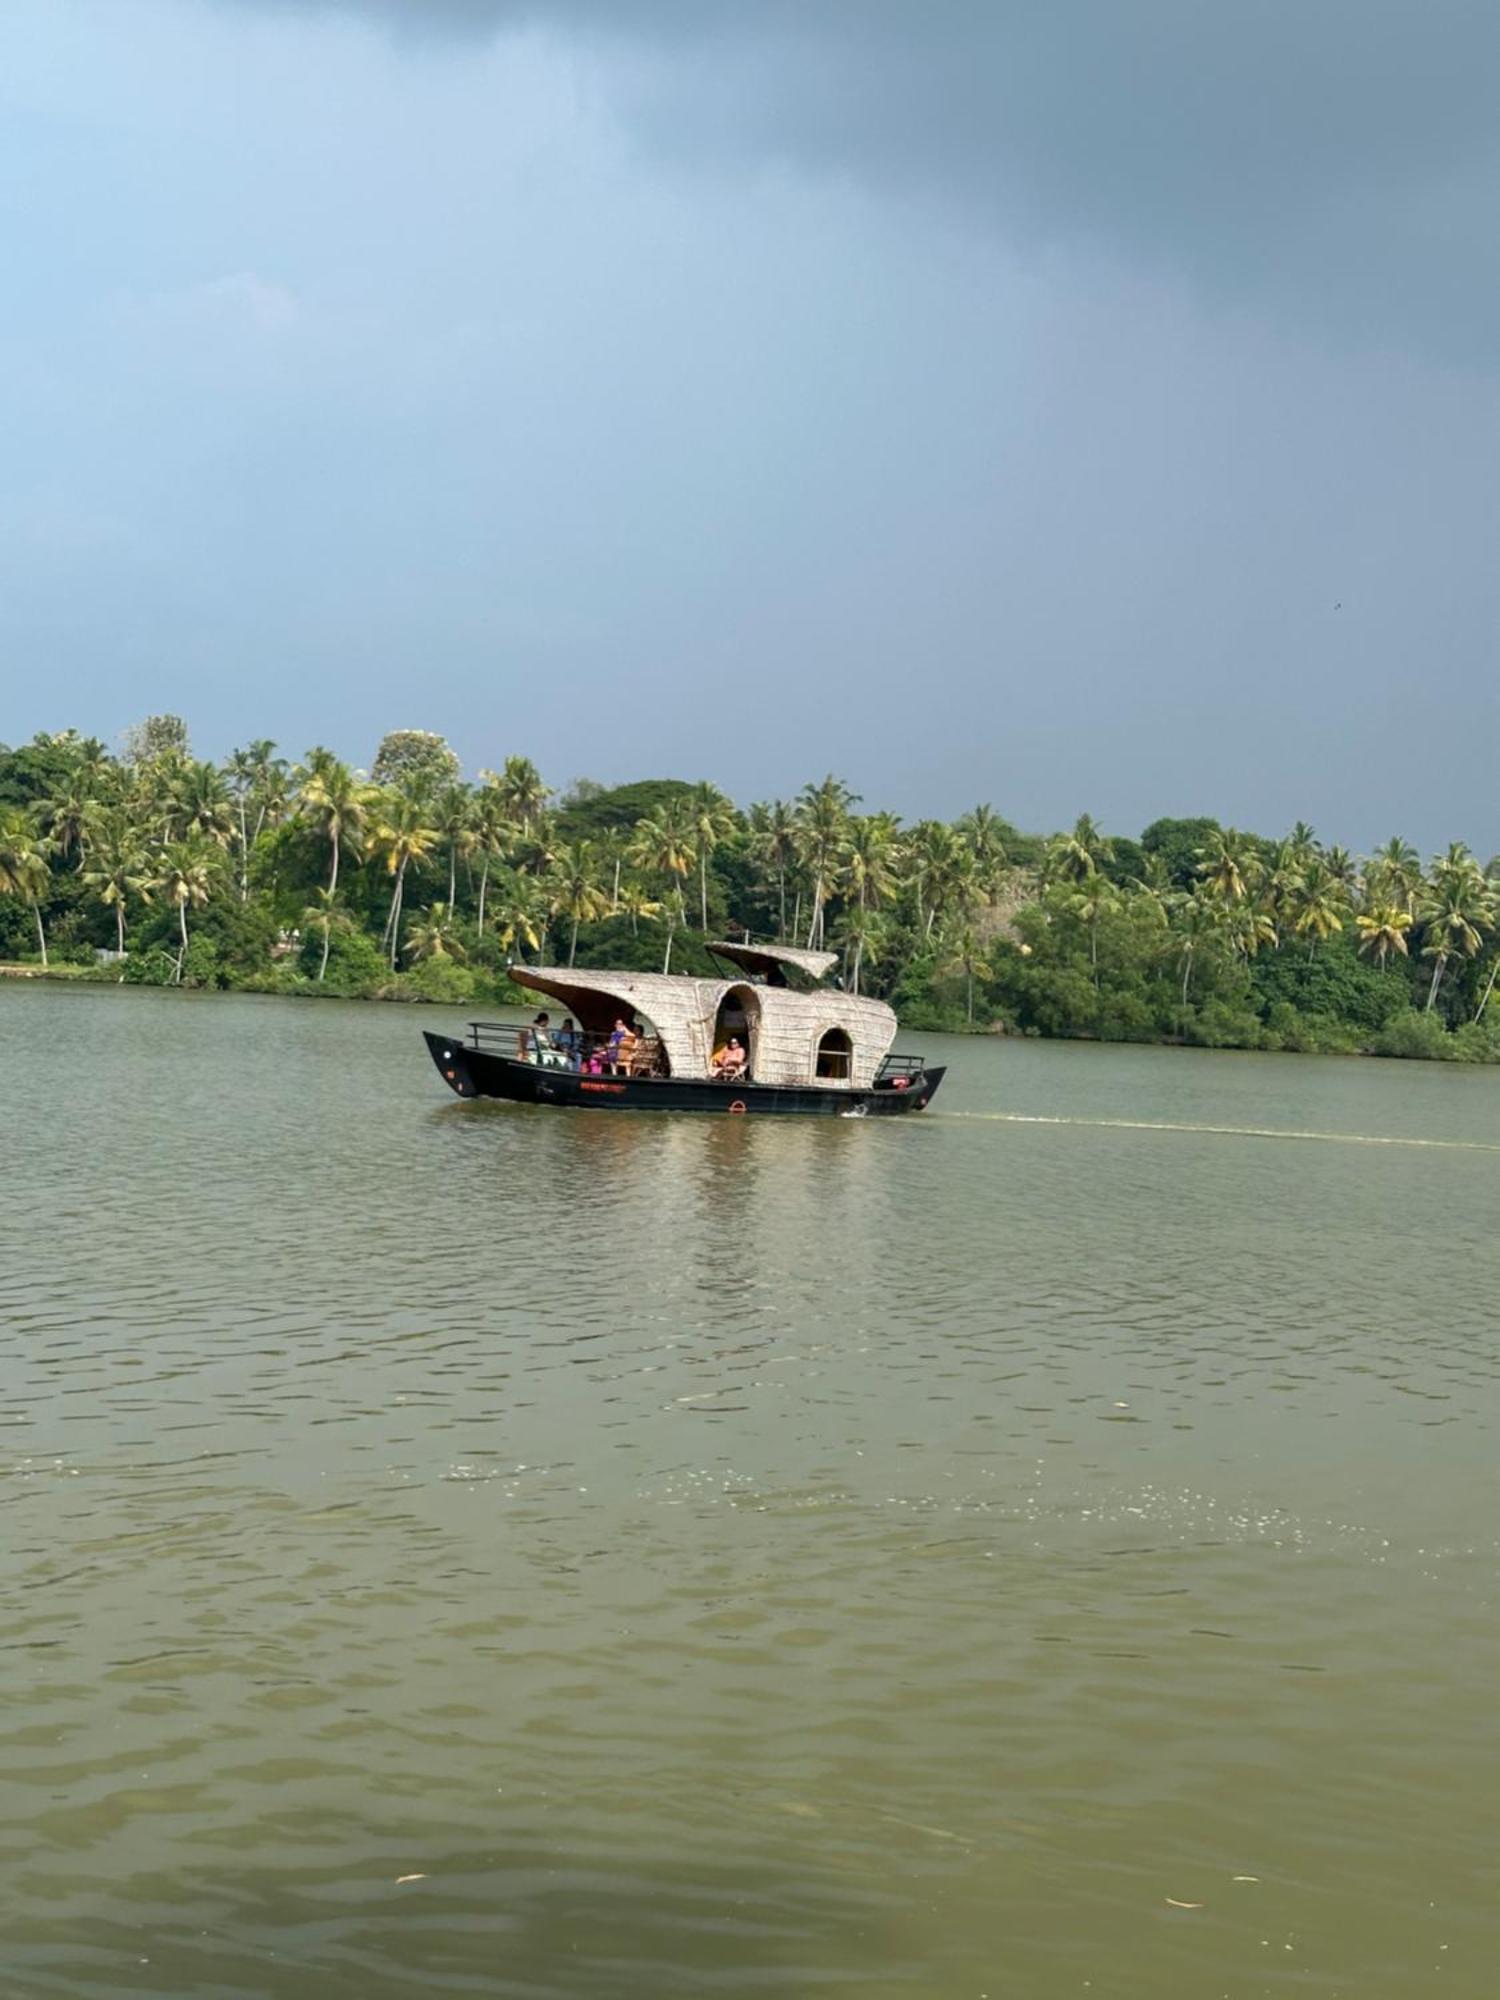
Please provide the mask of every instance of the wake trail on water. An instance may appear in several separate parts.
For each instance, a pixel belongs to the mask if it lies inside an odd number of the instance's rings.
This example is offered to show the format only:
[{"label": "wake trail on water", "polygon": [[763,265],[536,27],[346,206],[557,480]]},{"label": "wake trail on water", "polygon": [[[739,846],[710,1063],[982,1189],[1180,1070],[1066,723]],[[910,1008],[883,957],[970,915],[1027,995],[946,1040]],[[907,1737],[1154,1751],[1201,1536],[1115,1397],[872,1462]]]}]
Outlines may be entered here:
[{"label": "wake trail on water", "polygon": [[1442,1150],[1461,1150],[1500,1154],[1500,1143],[1401,1136],[1367,1135],[1281,1128],[1257,1128],[1197,1123],[1061,1116],[1019,1113],[947,1111],[935,1114],[939,1118],[1137,1131],[1167,1132],[1368,1146]]}]

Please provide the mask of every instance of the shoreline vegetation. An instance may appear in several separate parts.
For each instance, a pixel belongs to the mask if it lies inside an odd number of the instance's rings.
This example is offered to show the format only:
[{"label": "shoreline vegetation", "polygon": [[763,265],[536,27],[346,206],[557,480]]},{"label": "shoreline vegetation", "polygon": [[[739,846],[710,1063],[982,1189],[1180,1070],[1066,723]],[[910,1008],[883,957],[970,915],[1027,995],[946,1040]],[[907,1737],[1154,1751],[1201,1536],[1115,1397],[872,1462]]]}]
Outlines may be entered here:
[{"label": "shoreline vegetation", "polygon": [[524,1000],[505,974],[507,961],[550,962],[716,975],[705,941],[750,935],[838,951],[843,984],[889,1001],[906,1028],[1500,1063],[1500,867],[1456,843],[1427,864],[1398,836],[1366,858],[1323,844],[1306,824],[1274,839],[1225,827],[1210,817],[1158,819],[1136,838],[1108,837],[1087,815],[1052,837],[1024,833],[983,804],[947,824],[873,811],[831,774],[790,800],[737,807],[711,784],[658,779],[607,788],[583,778],[556,795],[521,755],[468,783],[443,737],[414,729],[388,733],[367,775],[320,746],[293,761],[262,739],[217,764],[195,758],[180,718],[154,715],[127,733],[119,755],[70,729],[0,752],[0,975],[485,1006]]}]

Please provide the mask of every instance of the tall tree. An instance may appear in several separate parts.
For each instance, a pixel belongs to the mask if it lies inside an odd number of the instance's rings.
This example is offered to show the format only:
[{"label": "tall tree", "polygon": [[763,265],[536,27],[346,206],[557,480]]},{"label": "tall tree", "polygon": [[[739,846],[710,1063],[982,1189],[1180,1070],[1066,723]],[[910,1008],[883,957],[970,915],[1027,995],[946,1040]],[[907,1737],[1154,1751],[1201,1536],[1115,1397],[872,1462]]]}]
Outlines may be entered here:
[{"label": "tall tree", "polygon": [[299,815],[329,842],[330,868],[326,889],[330,902],[337,893],[341,856],[344,851],[359,856],[377,795],[348,765],[331,756],[310,754],[298,773],[297,808]]},{"label": "tall tree", "polygon": [[734,809],[728,798],[709,782],[703,781],[694,786],[688,804],[699,873],[701,922],[704,934],[708,932],[708,863],[719,843],[734,831],[736,820]]},{"label": "tall tree", "polygon": [[823,944],[826,900],[843,843],[849,810],[858,800],[845,783],[830,773],[818,785],[807,784],[800,795],[797,809],[802,854],[812,887],[812,912],[806,943],[808,948]]},{"label": "tall tree", "polygon": [[204,907],[211,897],[218,869],[223,865],[220,850],[201,837],[173,842],[157,858],[151,884],[177,910],[180,944],[172,983],[181,983],[189,941],[187,909]]},{"label": "tall tree", "polygon": [[553,876],[555,907],[558,913],[570,921],[571,930],[568,966],[573,966],[576,960],[577,940],[580,923],[594,921],[608,910],[608,900],[597,879],[597,856],[591,843],[582,841],[559,848]]},{"label": "tall tree", "polygon": [[406,877],[411,864],[426,860],[439,840],[438,830],[428,823],[424,801],[403,791],[382,791],[372,809],[369,838],[377,854],[382,857],[393,884],[391,900],[382,940],[393,971],[396,967],[400,946],[400,927]]},{"label": "tall tree", "polygon": [[150,899],[146,859],[138,835],[127,814],[115,808],[93,818],[90,853],[83,881],[105,907],[113,911],[117,936],[116,950],[123,956],[125,952],[125,913],[130,898],[137,895],[144,903]]},{"label": "tall tree", "polygon": [[49,962],[46,932],[42,912],[42,902],[51,887],[49,856],[50,846],[41,832],[36,816],[18,808],[9,808],[0,813],[0,896],[11,896],[25,903],[35,922],[42,967],[46,970]]},{"label": "tall tree", "polygon": [[[686,921],[682,883],[692,868],[695,854],[694,833],[690,814],[680,799],[672,799],[639,821],[629,853],[634,864],[665,881],[669,893],[666,901],[667,937],[662,973],[669,973],[675,929]],[[675,893],[675,916],[672,898]]]}]

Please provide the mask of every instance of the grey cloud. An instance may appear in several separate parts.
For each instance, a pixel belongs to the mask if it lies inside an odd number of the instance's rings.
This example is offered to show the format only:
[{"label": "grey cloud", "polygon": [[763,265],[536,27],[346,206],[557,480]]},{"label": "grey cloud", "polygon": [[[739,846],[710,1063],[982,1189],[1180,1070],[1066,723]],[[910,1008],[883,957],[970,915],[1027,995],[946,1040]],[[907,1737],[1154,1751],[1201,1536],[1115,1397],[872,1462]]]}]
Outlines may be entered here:
[{"label": "grey cloud", "polygon": [[1492,217],[1500,190],[1500,10],[1460,0],[1415,7],[1396,0],[1242,0],[1231,6],[1195,0],[1056,0],[1049,6],[1005,7],[988,0],[756,0],[361,0],[235,0],[288,13],[338,11],[414,36],[538,31],[593,58],[607,102],[644,147],[697,162],[773,162],[956,203],[1034,251],[1086,249],[1183,280],[1216,302],[1268,304],[1373,344],[1414,344],[1487,363],[1500,330],[1500,275]]}]

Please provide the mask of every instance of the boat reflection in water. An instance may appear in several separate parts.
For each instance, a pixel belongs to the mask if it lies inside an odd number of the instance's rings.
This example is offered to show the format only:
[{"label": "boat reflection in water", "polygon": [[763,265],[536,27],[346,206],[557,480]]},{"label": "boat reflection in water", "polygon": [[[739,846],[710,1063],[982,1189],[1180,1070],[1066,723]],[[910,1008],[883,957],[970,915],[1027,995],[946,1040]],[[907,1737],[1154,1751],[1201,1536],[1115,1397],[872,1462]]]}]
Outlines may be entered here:
[{"label": "boat reflection in water", "polygon": [[424,1034],[443,1080],[461,1097],[497,1097],[524,1103],[739,1114],[896,1115],[926,1108],[946,1071],[890,1052],[897,1020],[885,1003],[823,985],[836,954],[787,947],[719,942],[709,949],[732,973],[721,980],[623,971],[511,966],[511,979],[568,1009],[559,1022],[542,1013],[531,1026],[475,1021],[464,1037]]}]

